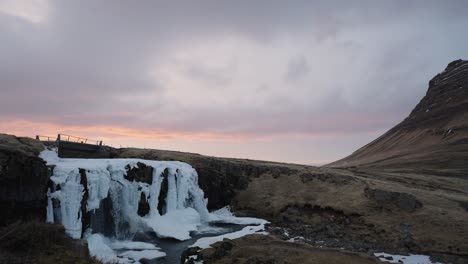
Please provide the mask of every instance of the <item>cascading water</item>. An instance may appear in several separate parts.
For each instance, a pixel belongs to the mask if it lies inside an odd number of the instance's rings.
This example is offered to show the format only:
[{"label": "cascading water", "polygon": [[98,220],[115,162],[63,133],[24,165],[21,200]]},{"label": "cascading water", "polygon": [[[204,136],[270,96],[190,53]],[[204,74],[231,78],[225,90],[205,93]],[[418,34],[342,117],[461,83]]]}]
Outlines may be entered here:
[{"label": "cascading water", "polygon": [[[254,232],[262,230],[265,221],[260,219],[235,217],[225,211],[209,214],[203,191],[199,188],[197,172],[188,164],[175,161],[156,161],[136,159],[59,159],[55,150],[44,150],[40,155],[49,165],[54,166],[51,178],[51,185],[48,191],[47,223],[62,223],[68,235],[76,239],[87,238],[90,252],[104,262],[133,262],[141,258],[156,258],[165,256],[155,245],[130,241],[137,232],[153,231],[159,238],[172,238],[183,241],[191,238],[191,234],[202,227],[206,229],[210,222],[258,225]],[[127,249],[127,251],[116,254],[117,249]],[[209,240],[215,242],[216,237]]]}]

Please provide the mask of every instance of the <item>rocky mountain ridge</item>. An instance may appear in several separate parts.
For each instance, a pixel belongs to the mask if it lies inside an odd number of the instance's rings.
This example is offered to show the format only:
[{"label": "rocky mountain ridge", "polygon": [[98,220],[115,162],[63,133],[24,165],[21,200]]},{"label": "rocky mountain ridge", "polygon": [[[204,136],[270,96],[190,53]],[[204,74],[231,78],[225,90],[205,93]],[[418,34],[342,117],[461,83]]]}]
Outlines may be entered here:
[{"label": "rocky mountain ridge", "polygon": [[457,60],[450,63],[443,72],[438,74],[430,81],[427,93],[406,119],[375,140],[359,149],[347,157],[327,165],[328,167],[343,168],[377,168],[424,171],[447,176],[466,177],[467,173],[468,147],[468,61]]}]

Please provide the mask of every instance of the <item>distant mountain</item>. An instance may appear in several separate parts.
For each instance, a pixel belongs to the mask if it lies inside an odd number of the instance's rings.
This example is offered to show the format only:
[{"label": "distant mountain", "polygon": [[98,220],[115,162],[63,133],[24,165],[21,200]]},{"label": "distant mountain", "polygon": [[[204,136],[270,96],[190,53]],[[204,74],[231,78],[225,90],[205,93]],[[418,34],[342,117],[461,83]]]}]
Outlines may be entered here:
[{"label": "distant mountain", "polygon": [[380,137],[359,149],[346,158],[331,163],[325,166],[342,168],[383,167],[391,169],[426,170],[439,174],[455,176],[467,175],[468,169],[468,61],[462,60],[457,60],[450,63],[443,72],[438,74],[430,81],[427,93],[406,119]]}]

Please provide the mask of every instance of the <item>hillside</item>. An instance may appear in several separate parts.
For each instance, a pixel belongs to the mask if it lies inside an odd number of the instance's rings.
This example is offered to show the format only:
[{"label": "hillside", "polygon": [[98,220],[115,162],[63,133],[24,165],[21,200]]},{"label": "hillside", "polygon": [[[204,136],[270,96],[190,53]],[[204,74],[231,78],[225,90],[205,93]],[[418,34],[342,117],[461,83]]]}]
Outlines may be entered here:
[{"label": "hillside", "polygon": [[435,76],[429,83],[429,87],[426,94],[406,119],[375,140],[359,149],[347,157],[327,165],[328,167],[345,168],[380,168],[432,172],[440,175],[466,177],[468,169],[468,61],[458,60],[450,63],[443,72]]}]

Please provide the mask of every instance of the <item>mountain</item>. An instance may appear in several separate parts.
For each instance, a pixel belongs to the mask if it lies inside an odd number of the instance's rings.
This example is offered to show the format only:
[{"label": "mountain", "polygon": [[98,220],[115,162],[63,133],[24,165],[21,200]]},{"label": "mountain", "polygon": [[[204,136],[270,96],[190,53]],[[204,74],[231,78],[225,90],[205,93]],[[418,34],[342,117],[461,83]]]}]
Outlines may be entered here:
[{"label": "mountain", "polygon": [[429,172],[446,176],[467,177],[468,167],[468,61],[462,60],[457,60],[448,64],[445,70],[434,77],[429,83],[429,87],[426,94],[406,119],[375,140],[364,146],[345,158],[326,165],[327,167],[344,168],[382,168],[394,170]]}]

